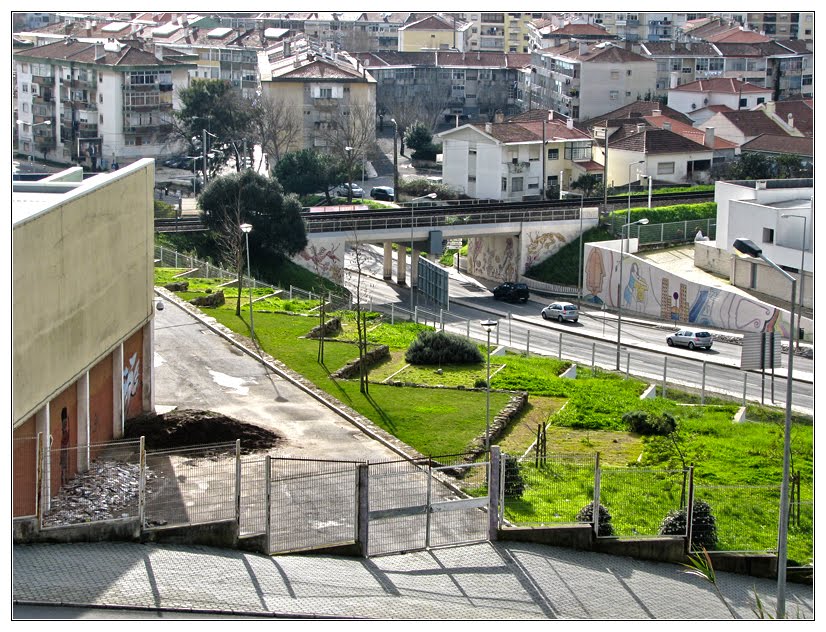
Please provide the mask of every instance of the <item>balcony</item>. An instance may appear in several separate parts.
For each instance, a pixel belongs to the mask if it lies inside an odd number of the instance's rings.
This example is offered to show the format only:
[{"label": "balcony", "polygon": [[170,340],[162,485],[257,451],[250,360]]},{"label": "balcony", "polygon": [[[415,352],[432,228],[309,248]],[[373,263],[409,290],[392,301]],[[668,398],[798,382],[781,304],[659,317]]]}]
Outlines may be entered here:
[{"label": "balcony", "polygon": [[54,86],[55,82],[54,77],[48,76],[50,77],[42,76],[32,76],[32,83],[35,84],[45,86]]},{"label": "balcony", "polygon": [[314,98],[313,101],[314,106],[319,109],[335,109],[339,107],[341,100],[332,98]]},{"label": "balcony", "polygon": [[33,95],[32,102],[35,104],[44,104],[53,102],[53,96],[51,92],[45,92],[37,95]]}]

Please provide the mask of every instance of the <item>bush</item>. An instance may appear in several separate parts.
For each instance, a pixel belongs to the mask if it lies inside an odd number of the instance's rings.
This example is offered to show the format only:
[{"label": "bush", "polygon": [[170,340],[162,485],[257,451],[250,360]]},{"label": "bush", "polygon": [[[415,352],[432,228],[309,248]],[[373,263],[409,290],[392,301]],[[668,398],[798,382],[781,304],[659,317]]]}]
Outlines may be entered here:
[{"label": "bush", "polygon": [[[599,510],[599,517],[598,536],[611,536],[615,534],[611,522],[612,517],[605,507],[600,504],[598,508]],[[578,511],[576,518],[576,522],[593,523],[593,503],[590,503]]]},{"label": "bush", "polygon": [[504,455],[505,461],[505,473],[504,471],[505,480],[503,481],[505,497],[511,499],[520,499],[525,489],[525,483],[523,478],[518,460],[514,457]]},{"label": "bush", "polygon": [[[708,550],[715,550],[718,539],[716,525],[716,520],[713,515],[709,504],[703,500],[695,499],[693,506],[693,514],[691,548],[696,549],[704,548]],[[658,534],[663,535],[686,535],[687,513],[686,507],[678,510],[673,510],[662,520]]]},{"label": "bush", "polygon": [[629,412],[623,415],[622,419],[630,431],[642,435],[653,435],[666,436],[676,430],[676,421],[672,415],[666,412],[657,415],[638,410]]},{"label": "bush", "polygon": [[481,353],[474,343],[462,337],[441,331],[422,331],[409,347],[405,355],[405,360],[411,364],[429,365],[442,364],[468,364],[482,362],[483,358]]}]

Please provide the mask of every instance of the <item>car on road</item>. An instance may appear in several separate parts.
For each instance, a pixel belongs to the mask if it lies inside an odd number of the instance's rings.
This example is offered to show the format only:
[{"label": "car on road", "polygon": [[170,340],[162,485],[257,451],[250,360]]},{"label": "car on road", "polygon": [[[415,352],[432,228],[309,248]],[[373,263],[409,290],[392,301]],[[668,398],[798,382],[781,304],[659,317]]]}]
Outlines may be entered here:
[{"label": "car on road", "polygon": [[339,186],[337,190],[337,195],[344,197],[348,197],[348,187],[352,194],[352,197],[363,197],[364,193],[363,189],[358,185],[351,183],[349,185],[346,183]]},{"label": "car on road", "polygon": [[506,282],[494,288],[492,292],[494,299],[513,302],[520,301],[524,303],[529,299],[529,290],[526,284],[522,283]]},{"label": "car on road", "polygon": [[395,193],[393,188],[388,186],[378,186],[372,188],[370,192],[371,198],[378,200],[391,201],[395,201]]},{"label": "car on road", "polygon": [[541,310],[541,315],[544,320],[556,320],[559,322],[567,321],[572,322],[578,322],[578,318],[579,314],[577,306],[568,302],[555,302],[547,306]]},{"label": "car on road", "polygon": [[666,337],[667,346],[683,346],[689,349],[701,348],[710,349],[713,341],[711,335],[708,331],[689,329],[682,329]]}]

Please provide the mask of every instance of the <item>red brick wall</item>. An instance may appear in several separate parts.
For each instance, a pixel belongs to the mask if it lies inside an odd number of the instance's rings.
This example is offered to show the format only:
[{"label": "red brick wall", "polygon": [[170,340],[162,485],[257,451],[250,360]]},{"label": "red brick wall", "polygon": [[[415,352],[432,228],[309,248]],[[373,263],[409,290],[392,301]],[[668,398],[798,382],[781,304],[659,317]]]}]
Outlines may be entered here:
[{"label": "red brick wall", "polygon": [[143,358],[143,329],[140,329],[123,343],[123,390],[124,418],[129,419],[142,413],[142,396],[143,387],[142,378],[145,358]]},{"label": "red brick wall", "polygon": [[[62,483],[70,481],[76,472],[77,462],[77,450],[67,449],[76,447],[78,435],[77,428],[77,384],[73,383],[51,401],[49,405],[50,423],[50,432],[52,439],[50,454],[51,481],[51,493],[53,497],[57,494]],[[66,412],[64,425],[62,413],[64,408]]]},{"label": "red brick wall", "polygon": [[36,508],[36,476],[37,464],[36,419],[34,415],[13,431],[13,517],[34,515]]},{"label": "red brick wall", "polygon": [[[89,443],[93,445],[111,441],[113,436],[113,358],[110,354],[105,357],[89,371]],[[93,448],[89,457],[95,459],[96,453]]]}]

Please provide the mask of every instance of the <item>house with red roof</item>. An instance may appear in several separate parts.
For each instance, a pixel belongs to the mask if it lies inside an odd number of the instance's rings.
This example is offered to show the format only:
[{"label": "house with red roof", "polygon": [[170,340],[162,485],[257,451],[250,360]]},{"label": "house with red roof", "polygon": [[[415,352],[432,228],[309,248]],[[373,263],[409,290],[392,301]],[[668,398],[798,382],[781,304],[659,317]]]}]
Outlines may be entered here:
[{"label": "house with red roof", "polygon": [[731,78],[710,78],[696,81],[675,87],[668,90],[668,106],[689,115],[693,112],[713,105],[724,105],[734,110],[749,109],[772,99],[772,88],[766,88]]}]

